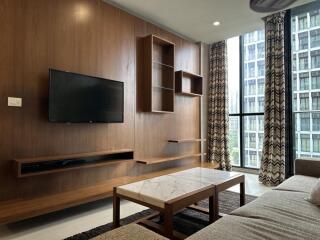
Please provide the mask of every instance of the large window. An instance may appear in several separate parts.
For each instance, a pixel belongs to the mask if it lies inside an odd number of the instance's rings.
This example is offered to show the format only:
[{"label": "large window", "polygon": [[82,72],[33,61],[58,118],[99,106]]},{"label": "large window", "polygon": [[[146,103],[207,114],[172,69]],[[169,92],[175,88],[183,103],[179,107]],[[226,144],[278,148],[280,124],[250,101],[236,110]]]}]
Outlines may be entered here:
[{"label": "large window", "polygon": [[320,157],[320,4],[308,5],[293,10],[291,16],[291,33],[292,65],[292,88],[293,110],[293,119],[295,122],[294,134],[295,152],[296,157]]},{"label": "large window", "polygon": [[260,30],[251,32],[239,37],[235,37],[227,40],[228,56],[229,106],[229,134],[231,163],[235,166],[250,168],[259,168],[262,153],[264,126],[264,88],[265,66],[265,53],[264,30]]}]

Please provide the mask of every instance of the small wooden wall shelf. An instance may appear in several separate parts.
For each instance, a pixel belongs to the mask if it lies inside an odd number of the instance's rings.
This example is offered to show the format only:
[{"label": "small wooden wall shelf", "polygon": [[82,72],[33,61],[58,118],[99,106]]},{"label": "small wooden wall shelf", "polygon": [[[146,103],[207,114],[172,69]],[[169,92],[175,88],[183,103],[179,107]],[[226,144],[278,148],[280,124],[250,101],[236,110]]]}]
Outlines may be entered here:
[{"label": "small wooden wall shelf", "polygon": [[174,112],[175,77],[174,68],[174,43],[168,41],[154,35],[150,35],[144,38],[144,71],[143,73],[144,77],[145,105],[145,110],[149,112],[160,113],[170,113]]},{"label": "small wooden wall shelf", "polygon": [[193,97],[204,95],[203,94],[203,77],[199,75],[184,71],[178,71],[176,72],[175,73],[175,78],[176,84],[175,93]]},{"label": "small wooden wall shelf", "polygon": [[173,143],[190,143],[199,142],[206,141],[206,139],[176,139],[172,140],[168,140],[168,142]]},{"label": "small wooden wall shelf", "polygon": [[121,162],[133,160],[133,149],[118,149],[120,150],[101,151],[97,152],[83,153],[64,155],[54,156],[46,156],[42,157],[26,158],[14,159],[15,172],[17,177],[27,177],[31,176],[47,174],[72,170],[76,169],[97,167],[104,166]]},{"label": "small wooden wall shelf", "polygon": [[201,156],[201,153],[197,153],[199,154],[190,154],[178,156],[169,157],[157,158],[153,158],[147,159],[135,160],[139,163],[146,164],[146,165],[157,164],[165,162],[176,161],[176,160],[180,160],[188,158],[193,158]]}]

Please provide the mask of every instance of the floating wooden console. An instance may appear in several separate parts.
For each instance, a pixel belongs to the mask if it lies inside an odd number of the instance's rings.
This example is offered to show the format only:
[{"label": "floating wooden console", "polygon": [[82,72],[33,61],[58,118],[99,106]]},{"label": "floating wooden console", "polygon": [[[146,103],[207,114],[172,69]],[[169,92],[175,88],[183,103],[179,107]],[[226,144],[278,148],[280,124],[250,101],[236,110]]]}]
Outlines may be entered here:
[{"label": "floating wooden console", "polygon": [[112,195],[113,187],[158,176],[164,175],[194,167],[198,167],[217,168],[210,163],[199,163],[193,163],[186,167],[179,167],[162,170],[137,176],[128,176],[111,179],[96,185],[73,190],[71,191],[28,199],[17,199],[9,201],[0,202],[0,224],[4,224],[14,222],[52,212],[86,203],[113,196]]},{"label": "floating wooden console", "polygon": [[168,142],[175,143],[188,143],[199,142],[206,141],[206,139],[177,139],[173,140],[168,140]]},{"label": "floating wooden console", "polygon": [[144,38],[144,60],[143,69],[144,81],[145,101],[145,111],[156,113],[170,113],[174,112],[174,104],[175,84],[174,80],[175,76],[174,69],[174,43],[168,41],[154,35],[150,35]]},{"label": "floating wooden console", "polygon": [[120,150],[101,151],[97,152],[83,153],[64,155],[54,156],[47,156],[41,157],[27,158],[15,159],[14,162],[15,170],[17,177],[25,177],[46,174],[71,170],[83,168],[88,168],[95,167],[104,166],[121,162],[125,161],[129,161],[133,159],[133,149],[118,149]]},{"label": "floating wooden console", "polygon": [[190,154],[178,156],[167,157],[159,158],[141,159],[135,160],[139,163],[150,165],[151,164],[157,164],[165,162],[174,161],[188,158],[192,158],[201,156],[201,153],[197,154]]},{"label": "floating wooden console", "polygon": [[175,82],[176,80],[175,92],[178,94],[195,97],[196,96],[202,96],[203,92],[202,87],[203,89],[203,77],[199,75],[184,71],[178,71],[176,72],[175,73]]}]

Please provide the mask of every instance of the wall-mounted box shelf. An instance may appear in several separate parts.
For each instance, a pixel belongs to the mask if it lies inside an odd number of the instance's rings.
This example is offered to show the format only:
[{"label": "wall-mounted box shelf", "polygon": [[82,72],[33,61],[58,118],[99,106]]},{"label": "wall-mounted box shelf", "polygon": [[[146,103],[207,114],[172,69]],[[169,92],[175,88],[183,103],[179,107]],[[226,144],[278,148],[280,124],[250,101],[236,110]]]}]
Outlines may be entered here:
[{"label": "wall-mounted box shelf", "polygon": [[29,158],[14,159],[14,166],[15,172],[17,177],[26,177],[38,175],[48,174],[58,172],[68,171],[76,169],[89,168],[96,167],[105,166],[126,161],[132,161],[134,153],[132,149],[121,149],[117,150],[103,151],[95,152],[64,155],[54,156],[49,156]]},{"label": "wall-mounted box shelf", "polygon": [[203,94],[203,77],[199,75],[184,71],[179,71],[175,72],[175,82],[176,80],[175,93],[193,97],[202,96]]},{"label": "wall-mounted box shelf", "polygon": [[145,106],[144,110],[148,112],[161,113],[170,113],[174,112],[175,79],[174,66],[174,43],[161,38],[154,35],[150,35],[144,38],[144,59],[143,72],[145,97],[144,102]]},{"label": "wall-mounted box shelf", "polygon": [[197,153],[199,154],[190,154],[177,156],[167,157],[156,158],[144,159],[139,160],[141,159],[136,160],[136,162],[148,165],[155,164],[157,164],[167,162],[179,160],[185,159],[198,157],[201,156],[201,153]]},{"label": "wall-mounted box shelf", "polygon": [[173,143],[190,143],[199,142],[206,141],[206,139],[170,139],[172,140],[168,140],[168,142]]}]

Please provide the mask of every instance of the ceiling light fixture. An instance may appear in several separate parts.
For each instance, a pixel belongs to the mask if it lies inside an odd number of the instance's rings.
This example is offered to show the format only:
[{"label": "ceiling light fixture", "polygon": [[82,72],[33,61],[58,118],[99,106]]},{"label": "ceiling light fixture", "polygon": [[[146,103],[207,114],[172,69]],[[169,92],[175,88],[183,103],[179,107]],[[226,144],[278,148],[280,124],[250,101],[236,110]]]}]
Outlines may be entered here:
[{"label": "ceiling light fixture", "polygon": [[220,22],[218,21],[216,21],[212,23],[214,27],[215,26],[219,26],[220,24]]}]

